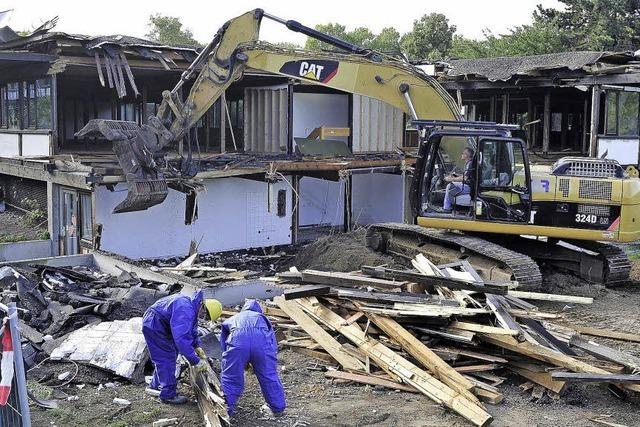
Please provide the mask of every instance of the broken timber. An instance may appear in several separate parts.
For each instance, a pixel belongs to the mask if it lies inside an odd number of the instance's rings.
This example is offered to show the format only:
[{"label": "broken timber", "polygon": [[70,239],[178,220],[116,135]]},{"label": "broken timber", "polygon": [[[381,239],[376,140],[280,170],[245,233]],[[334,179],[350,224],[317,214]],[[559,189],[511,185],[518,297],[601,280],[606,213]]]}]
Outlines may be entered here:
[{"label": "broken timber", "polygon": [[197,403],[204,420],[205,427],[221,427],[230,425],[230,421],[222,391],[218,378],[210,368],[203,372],[198,373],[194,367],[190,367],[190,378],[191,384],[196,396]]},{"label": "broken timber", "polygon": [[392,290],[398,290],[406,283],[401,281],[394,281],[354,275],[353,274],[336,272],[328,272],[312,270],[304,270],[302,273],[302,281],[306,283],[310,283],[328,285],[350,287],[371,287]]},{"label": "broken timber", "polygon": [[328,294],[331,290],[330,286],[320,285],[305,285],[297,288],[289,289],[284,291],[284,296],[285,300],[290,300],[298,298],[313,296],[320,296]]},{"label": "broken timber", "polygon": [[362,266],[362,272],[373,277],[384,279],[401,280],[428,286],[442,286],[458,290],[465,290],[504,295],[508,293],[508,285],[504,284],[489,282],[482,283],[472,282],[454,278],[439,276],[430,276],[423,274],[410,271],[396,270],[380,267]]},{"label": "broken timber", "polygon": [[299,304],[306,311],[312,314],[328,326],[336,330],[352,342],[379,366],[389,373],[400,378],[407,384],[411,385],[436,402],[444,405],[453,410],[477,426],[486,426],[493,420],[492,416],[479,406],[458,392],[452,389],[376,340],[368,336],[355,324],[343,325],[344,319],[318,302],[315,298],[296,300],[293,304]]},{"label": "broken timber", "polygon": [[573,335],[570,340],[570,345],[578,348],[589,354],[598,358],[613,362],[626,367],[633,372],[640,372],[640,358],[627,354],[618,351],[609,347],[590,341],[585,340],[577,335]]},{"label": "broken timber", "polygon": [[321,327],[310,317],[302,311],[298,305],[291,301],[286,301],[281,297],[277,297],[273,300],[284,312],[300,326],[318,343],[346,370],[355,371],[364,371],[365,367],[361,362],[349,354],[343,349],[342,345]]},{"label": "broken timber", "polygon": [[562,372],[552,372],[551,375],[552,379],[574,382],[583,382],[626,383],[635,383],[640,384],[640,375],[610,374],[590,374],[584,373]]},{"label": "broken timber", "polygon": [[405,391],[413,393],[418,393],[419,391],[413,387],[387,379],[380,378],[372,375],[358,374],[341,371],[330,370],[325,373],[325,377],[330,378],[357,382],[376,386],[380,386],[396,390]]},{"label": "broken timber", "polygon": [[472,401],[478,401],[470,391],[474,388],[473,384],[452,368],[418,339],[393,319],[388,317],[370,313],[366,316],[387,335],[399,344],[408,353],[412,356],[433,374],[435,378],[440,380]]}]

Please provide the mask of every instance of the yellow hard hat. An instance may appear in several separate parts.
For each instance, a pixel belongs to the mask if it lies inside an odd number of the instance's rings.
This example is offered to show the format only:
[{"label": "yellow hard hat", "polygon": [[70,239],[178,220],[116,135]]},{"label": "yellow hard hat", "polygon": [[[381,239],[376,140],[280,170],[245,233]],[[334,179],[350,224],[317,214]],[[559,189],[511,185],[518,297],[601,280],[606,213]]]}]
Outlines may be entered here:
[{"label": "yellow hard hat", "polygon": [[222,304],[218,300],[214,299],[205,299],[203,302],[209,314],[210,320],[215,321],[221,316],[222,312]]}]

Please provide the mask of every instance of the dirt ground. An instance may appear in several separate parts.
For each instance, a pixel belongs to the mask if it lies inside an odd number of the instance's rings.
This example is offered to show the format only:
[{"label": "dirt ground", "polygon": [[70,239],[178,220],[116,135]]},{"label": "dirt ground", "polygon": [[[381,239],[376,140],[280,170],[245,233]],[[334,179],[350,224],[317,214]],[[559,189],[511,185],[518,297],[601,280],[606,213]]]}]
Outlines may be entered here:
[{"label": "dirt ground", "polygon": [[[432,402],[426,396],[355,384],[334,383],[323,376],[324,363],[286,349],[279,353],[282,381],[286,391],[288,408],[284,416],[277,418],[260,411],[263,401],[255,376],[249,371],[246,376],[246,386],[233,426],[408,426],[469,426],[464,419]],[[498,387],[504,395],[504,401],[497,405],[487,405],[487,410],[495,417],[492,426],[584,427],[601,425],[589,420],[595,418],[631,427],[640,425],[640,395],[629,395],[626,400],[617,399],[603,386],[584,384],[569,385],[559,400],[553,400],[545,396],[539,402],[532,398],[531,391],[525,392],[518,387],[527,381],[504,370],[494,372],[509,379]],[[46,410],[32,406],[33,426],[143,426],[161,418],[178,418],[180,425],[194,427],[203,424],[195,402],[179,407],[164,405],[144,393],[144,387],[122,384],[112,387],[102,387],[98,384],[86,384],[81,390],[75,385],[53,389],[37,386],[37,392],[45,397],[57,396],[62,398],[59,409]],[[568,305],[561,303],[538,303],[541,310],[563,314],[561,323],[599,327],[637,333],[640,325],[640,261],[635,261],[632,283],[621,287],[611,288],[587,284],[572,276],[558,273],[550,274],[544,285],[546,291],[595,297],[593,305]],[[379,265],[397,262],[393,258],[375,253],[361,246],[364,232],[354,235],[334,236],[332,241],[319,241],[302,249],[291,263],[301,268],[328,268],[345,271],[357,270],[363,264]],[[640,357],[640,344],[603,339],[597,341]],[[112,403],[115,396],[131,401],[131,405],[125,407]],[[183,393],[192,396],[191,390],[184,384],[180,386]],[[78,396],[77,400],[64,400],[69,396]],[[336,238],[343,246],[336,250]]]}]

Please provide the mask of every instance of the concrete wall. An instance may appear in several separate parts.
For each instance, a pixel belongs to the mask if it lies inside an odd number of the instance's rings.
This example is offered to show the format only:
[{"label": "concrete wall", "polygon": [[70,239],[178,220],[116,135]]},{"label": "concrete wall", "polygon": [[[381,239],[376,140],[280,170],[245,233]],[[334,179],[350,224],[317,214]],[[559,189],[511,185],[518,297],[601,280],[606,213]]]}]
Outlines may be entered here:
[{"label": "concrete wall", "polygon": [[[291,188],[285,182],[273,183],[271,212],[268,212],[267,183],[237,178],[205,180],[207,191],[198,195],[199,219],[190,225],[184,225],[185,195],[172,189],[164,202],[144,211],[116,214],[111,213],[115,205],[126,197],[126,185],[118,184],[114,193],[101,186],[96,190],[95,199],[96,224],[103,224],[101,249],[136,259],[184,255],[188,253],[190,241],[200,242],[199,251],[203,253],[287,244],[291,243],[292,208]],[[277,194],[279,190],[286,190],[286,216],[277,217]]]},{"label": "concrete wall", "polygon": [[382,222],[403,222],[404,218],[404,204],[403,179],[402,175],[387,174],[379,173],[372,173],[370,174],[354,174],[352,177],[352,221],[357,224],[361,225],[365,225]]},{"label": "concrete wall", "polygon": [[[349,127],[349,96],[340,94],[293,93],[293,138],[306,138],[315,128],[323,126],[334,127]],[[335,140],[341,140],[347,143],[347,138],[335,138]]]},{"label": "concrete wall", "polygon": [[12,261],[48,257],[52,255],[52,244],[51,240],[31,240],[33,241],[28,241],[8,243],[4,243],[0,244],[0,261]]},{"label": "concrete wall", "polygon": [[302,177],[300,181],[299,194],[300,198],[299,205],[299,226],[318,225],[328,225],[341,226],[344,222],[344,184],[340,182],[326,180],[310,177]]}]

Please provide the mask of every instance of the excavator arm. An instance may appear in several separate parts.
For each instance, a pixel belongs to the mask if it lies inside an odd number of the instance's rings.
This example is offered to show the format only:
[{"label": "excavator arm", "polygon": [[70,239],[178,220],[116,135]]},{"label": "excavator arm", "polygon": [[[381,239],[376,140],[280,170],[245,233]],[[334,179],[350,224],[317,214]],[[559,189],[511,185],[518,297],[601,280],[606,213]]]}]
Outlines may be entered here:
[{"label": "excavator arm", "polygon": [[[183,138],[232,83],[240,79],[248,68],[294,78],[305,82],[377,99],[402,110],[414,119],[460,120],[457,104],[435,79],[408,63],[383,54],[356,46],[304,26],[295,21],[286,21],[256,9],[228,21],[182,75],[180,80],[172,90],[163,92],[163,99],[156,116],[150,117],[147,124],[139,128],[135,123],[96,119],[90,121],[77,135],[81,136],[96,132],[114,142],[114,150],[127,177],[129,192],[126,199],[114,209],[114,213],[142,210],[162,202],[169,190],[152,156],[167,145]],[[290,29],[334,46],[346,52],[312,52],[278,47],[258,40],[261,21],[265,17],[281,23]],[[198,73],[187,97],[183,101],[180,96],[182,87]]]}]

